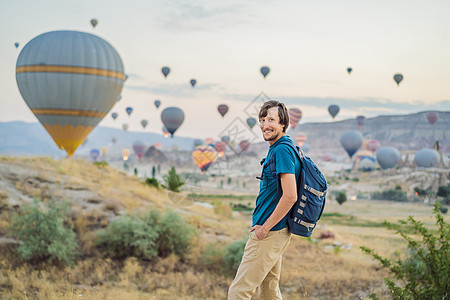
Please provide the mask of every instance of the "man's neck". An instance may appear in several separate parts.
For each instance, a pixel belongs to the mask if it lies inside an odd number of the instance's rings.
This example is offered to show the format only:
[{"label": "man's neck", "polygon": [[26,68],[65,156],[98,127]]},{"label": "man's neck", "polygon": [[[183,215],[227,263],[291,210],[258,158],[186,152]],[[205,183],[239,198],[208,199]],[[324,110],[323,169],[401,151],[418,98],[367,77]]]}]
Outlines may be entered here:
[{"label": "man's neck", "polygon": [[271,146],[274,144],[280,139],[286,135],[286,133],[282,133],[284,134],[280,136],[275,140],[272,140],[268,141],[270,147]]}]

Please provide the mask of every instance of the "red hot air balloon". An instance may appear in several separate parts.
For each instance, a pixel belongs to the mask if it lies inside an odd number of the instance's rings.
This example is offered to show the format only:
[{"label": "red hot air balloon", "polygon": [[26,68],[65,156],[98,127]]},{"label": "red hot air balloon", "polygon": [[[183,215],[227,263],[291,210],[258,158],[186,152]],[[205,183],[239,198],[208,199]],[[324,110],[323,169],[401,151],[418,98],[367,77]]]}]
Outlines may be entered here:
[{"label": "red hot air balloon", "polygon": [[218,106],[218,111],[221,115],[223,118],[224,116],[228,111],[228,106],[224,104],[222,104]]},{"label": "red hot air balloon", "polygon": [[435,112],[429,112],[431,113],[427,113],[426,117],[429,123],[433,126],[434,124],[438,119],[438,114]]},{"label": "red hot air balloon", "polygon": [[294,108],[292,108],[288,110],[289,115],[290,127],[294,129],[297,125],[300,120],[301,120],[302,116],[302,112],[300,109]]},{"label": "red hot air balloon", "polygon": [[140,160],[141,157],[142,158],[145,152],[147,147],[146,146],[142,141],[138,140],[133,145],[133,149],[136,154]]},{"label": "red hot air balloon", "polygon": [[250,146],[250,142],[248,140],[244,140],[240,142],[239,145],[240,148],[242,152],[243,152],[247,151]]},{"label": "red hot air balloon", "polygon": [[358,124],[359,128],[362,128],[365,122],[365,118],[366,120],[365,116],[360,115],[356,117],[356,123]]},{"label": "red hot air balloon", "polygon": [[300,133],[299,132],[295,138],[296,141],[299,147],[302,147],[305,142],[306,142],[307,138],[306,134],[301,132]]},{"label": "red hot air balloon", "polygon": [[220,142],[216,142],[214,145],[215,150],[218,152],[218,156],[221,157],[223,157],[224,153],[226,149],[226,143],[222,141],[218,141]]}]

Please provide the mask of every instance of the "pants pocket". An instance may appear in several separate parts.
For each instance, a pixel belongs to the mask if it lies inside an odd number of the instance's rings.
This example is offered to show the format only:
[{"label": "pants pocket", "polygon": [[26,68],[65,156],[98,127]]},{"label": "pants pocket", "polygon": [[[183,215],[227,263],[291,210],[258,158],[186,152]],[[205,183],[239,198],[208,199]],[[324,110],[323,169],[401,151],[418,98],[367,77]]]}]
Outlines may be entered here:
[{"label": "pants pocket", "polygon": [[259,244],[259,241],[256,235],[253,230],[253,232],[250,232],[249,238],[247,242],[244,251],[244,255],[242,256],[250,258],[251,257],[256,257]]}]

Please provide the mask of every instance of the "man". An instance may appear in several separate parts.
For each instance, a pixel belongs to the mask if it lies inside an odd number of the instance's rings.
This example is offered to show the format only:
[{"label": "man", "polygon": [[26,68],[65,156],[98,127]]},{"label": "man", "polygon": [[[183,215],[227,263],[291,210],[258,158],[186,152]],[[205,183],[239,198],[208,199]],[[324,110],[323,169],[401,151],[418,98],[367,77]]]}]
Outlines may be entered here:
[{"label": "man", "polygon": [[[256,291],[260,299],[282,299],[279,284],[281,269],[282,256],[290,241],[291,235],[287,228],[287,222],[286,217],[293,205],[297,200],[297,179],[300,174],[301,164],[292,147],[279,143],[283,141],[293,142],[285,133],[289,125],[289,114],[284,104],[273,100],[264,103],[261,108],[259,114],[260,127],[264,140],[270,144],[268,153],[263,165],[259,194],[256,200],[256,205],[252,218],[252,226],[248,240],[246,244],[242,260],[234,280],[229,289],[228,299],[250,299]],[[274,157],[276,164],[276,176],[270,172],[269,163],[270,157]],[[277,197],[277,182],[279,178],[281,182],[282,195]]]}]

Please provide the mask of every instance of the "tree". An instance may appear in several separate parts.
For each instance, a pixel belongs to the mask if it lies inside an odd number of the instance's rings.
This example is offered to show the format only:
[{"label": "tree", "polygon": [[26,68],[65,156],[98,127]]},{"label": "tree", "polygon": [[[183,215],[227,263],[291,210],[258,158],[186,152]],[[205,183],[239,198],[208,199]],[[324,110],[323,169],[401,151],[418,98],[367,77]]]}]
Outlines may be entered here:
[{"label": "tree", "polygon": [[152,178],[155,178],[156,173],[156,169],[154,165],[152,168]]},{"label": "tree", "polygon": [[347,201],[347,196],[345,191],[339,191],[336,197],[336,201],[341,205],[345,202]]},{"label": "tree", "polygon": [[176,175],[176,171],[175,167],[172,167],[168,172],[168,174],[163,176],[163,180],[165,181],[166,185],[163,185],[163,187],[170,190],[171,191],[176,192],[180,192],[179,188],[185,184],[185,182],[181,180],[180,176],[177,173]]}]

